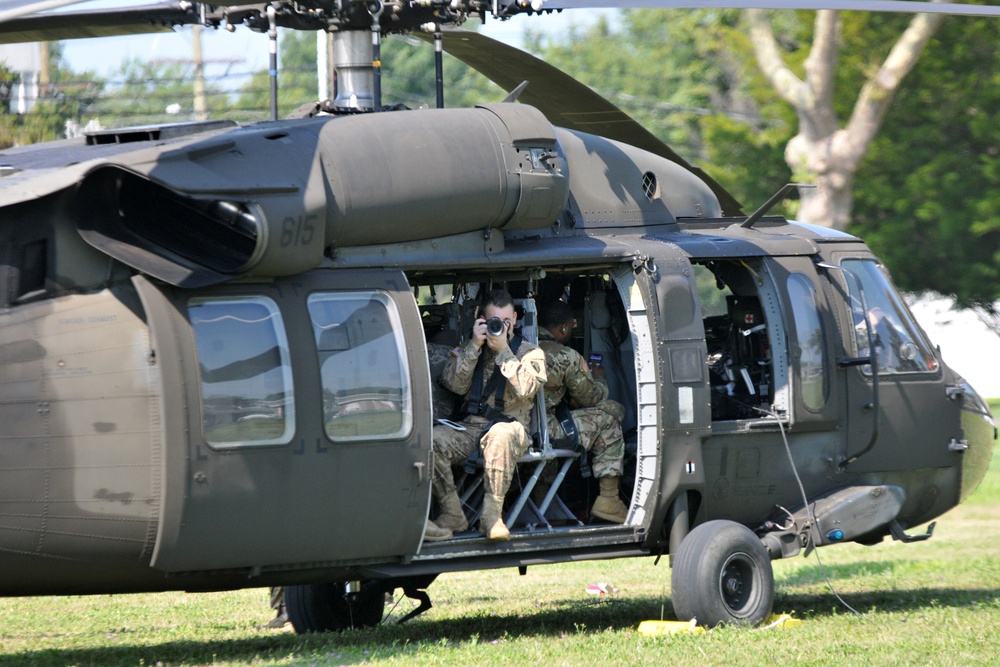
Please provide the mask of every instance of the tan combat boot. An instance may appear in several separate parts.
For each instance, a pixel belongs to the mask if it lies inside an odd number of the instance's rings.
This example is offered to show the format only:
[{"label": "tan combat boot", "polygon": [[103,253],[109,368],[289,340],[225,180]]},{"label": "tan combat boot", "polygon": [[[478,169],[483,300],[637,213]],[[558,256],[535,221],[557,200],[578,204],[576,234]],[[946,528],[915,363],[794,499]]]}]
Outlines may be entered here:
[{"label": "tan combat boot", "polygon": [[424,536],[424,541],[431,542],[442,541],[450,539],[453,537],[452,531],[446,528],[441,528],[433,522],[429,520],[426,521]]},{"label": "tan combat boot", "polygon": [[454,533],[464,532],[469,528],[469,524],[464,514],[461,502],[456,492],[452,491],[451,493],[445,495],[440,501],[441,511],[434,523],[441,528],[448,529]]},{"label": "tan combat boot", "polygon": [[599,478],[600,493],[591,510],[591,516],[599,518],[612,523],[624,523],[627,515],[627,508],[619,497],[619,477]]},{"label": "tan combat boot", "polygon": [[485,494],[483,502],[483,511],[480,523],[480,532],[488,537],[488,539],[495,541],[506,541],[510,539],[510,534],[508,529],[502,519],[503,498],[498,498],[490,494]]}]

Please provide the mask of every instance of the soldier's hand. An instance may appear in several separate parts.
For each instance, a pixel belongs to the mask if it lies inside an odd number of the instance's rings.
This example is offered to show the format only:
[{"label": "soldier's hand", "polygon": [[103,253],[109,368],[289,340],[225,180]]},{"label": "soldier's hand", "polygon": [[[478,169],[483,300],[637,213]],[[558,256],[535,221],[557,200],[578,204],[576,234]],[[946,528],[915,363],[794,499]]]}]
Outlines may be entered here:
[{"label": "soldier's hand", "polygon": [[484,342],[486,342],[487,336],[487,332],[486,319],[481,317],[476,320],[472,330],[472,340],[478,348],[481,348]]},{"label": "soldier's hand", "polygon": [[591,365],[587,363],[587,360],[581,357],[581,362],[583,371],[590,374],[595,378],[606,378],[606,373],[602,366],[597,364]]}]

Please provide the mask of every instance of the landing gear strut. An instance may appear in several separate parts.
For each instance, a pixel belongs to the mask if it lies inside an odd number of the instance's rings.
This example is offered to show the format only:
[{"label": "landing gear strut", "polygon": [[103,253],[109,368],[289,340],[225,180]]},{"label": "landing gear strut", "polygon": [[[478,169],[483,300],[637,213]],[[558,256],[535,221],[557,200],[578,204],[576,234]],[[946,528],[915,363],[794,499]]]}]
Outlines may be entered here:
[{"label": "landing gear strut", "polygon": [[297,633],[325,632],[376,626],[383,621],[385,603],[387,595],[397,588],[402,588],[405,597],[419,601],[419,605],[396,622],[403,623],[417,616],[433,606],[425,589],[432,583],[436,575],[425,576],[393,579],[287,586],[285,590],[285,603],[289,619]]}]

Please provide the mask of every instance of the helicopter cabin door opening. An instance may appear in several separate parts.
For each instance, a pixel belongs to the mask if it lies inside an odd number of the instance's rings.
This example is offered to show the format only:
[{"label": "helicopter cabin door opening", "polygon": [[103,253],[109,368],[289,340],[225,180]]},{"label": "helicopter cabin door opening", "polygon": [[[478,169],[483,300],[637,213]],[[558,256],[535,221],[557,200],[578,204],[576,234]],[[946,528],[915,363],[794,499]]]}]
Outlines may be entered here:
[{"label": "helicopter cabin door opening", "polygon": [[417,311],[403,273],[372,269],[347,271],[318,271],[267,284],[227,285],[199,290],[173,290],[137,277],[165,387],[186,386],[185,392],[166,392],[163,508],[152,567],[172,572],[227,568],[257,570],[291,564],[323,562],[345,564],[371,558],[407,558],[418,550],[430,495],[430,420],[426,410],[428,378]]},{"label": "helicopter cabin door opening", "polygon": [[[580,267],[525,271],[498,271],[488,274],[411,274],[427,340],[436,428],[461,418],[462,397],[454,395],[438,382],[452,350],[467,341],[481,295],[495,288],[504,288],[513,296],[518,314],[518,330],[532,343],[537,337],[536,315],[543,318],[546,306],[559,299],[568,304],[574,315],[574,324],[568,346],[578,351],[588,364],[601,364],[611,399],[625,408],[621,422],[625,453],[620,495],[628,510],[625,527],[592,521],[588,512],[598,494],[597,478],[583,476],[579,459],[568,442],[555,439],[546,429],[544,389],[538,394],[531,432],[533,441],[508,492],[504,514],[513,539],[551,540],[562,533],[594,530],[622,532],[622,541],[634,541],[634,527],[643,525],[655,483],[659,455],[656,375],[647,308],[649,286],[634,275],[630,265],[621,266]],[[470,474],[457,465],[452,468],[470,528],[468,533],[459,533],[450,541],[425,543],[417,559],[447,553],[453,545],[480,538],[474,522],[478,519],[482,493],[478,474]]]},{"label": "helicopter cabin door opening", "polygon": [[696,261],[692,263],[700,300],[708,355],[707,361],[711,388],[711,416],[714,432],[746,429],[752,423],[764,419],[789,418],[788,371],[785,352],[786,344],[778,297],[768,265],[756,258]]}]

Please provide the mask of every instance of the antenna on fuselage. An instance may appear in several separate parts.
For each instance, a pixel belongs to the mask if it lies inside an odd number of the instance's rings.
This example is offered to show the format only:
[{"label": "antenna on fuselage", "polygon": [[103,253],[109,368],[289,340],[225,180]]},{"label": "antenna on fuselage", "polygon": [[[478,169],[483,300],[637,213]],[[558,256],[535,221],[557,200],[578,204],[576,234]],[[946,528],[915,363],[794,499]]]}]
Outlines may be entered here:
[{"label": "antenna on fuselage", "polygon": [[759,208],[750,215],[744,222],[739,225],[743,228],[751,229],[758,220],[762,217],[775,205],[787,196],[787,194],[796,188],[815,188],[816,186],[812,184],[798,183],[788,183],[770,198]]}]

